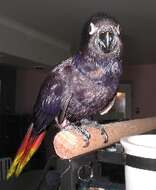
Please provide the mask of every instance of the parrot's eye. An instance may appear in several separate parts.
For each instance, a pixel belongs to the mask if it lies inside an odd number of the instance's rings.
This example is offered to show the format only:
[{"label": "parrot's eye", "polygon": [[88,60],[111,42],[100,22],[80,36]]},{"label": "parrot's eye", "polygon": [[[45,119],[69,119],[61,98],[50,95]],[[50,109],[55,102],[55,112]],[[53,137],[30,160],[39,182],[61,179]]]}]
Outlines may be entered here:
[{"label": "parrot's eye", "polygon": [[111,50],[112,45],[114,37],[114,33],[112,32],[107,31],[102,33],[99,35],[99,45],[102,50],[106,53],[109,53]]}]

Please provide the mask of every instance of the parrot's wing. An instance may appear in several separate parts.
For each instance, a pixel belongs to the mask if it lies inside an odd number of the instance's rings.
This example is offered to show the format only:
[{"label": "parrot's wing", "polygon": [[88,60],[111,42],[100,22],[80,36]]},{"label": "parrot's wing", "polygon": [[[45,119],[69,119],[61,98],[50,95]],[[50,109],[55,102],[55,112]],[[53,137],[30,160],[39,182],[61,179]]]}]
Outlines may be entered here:
[{"label": "parrot's wing", "polygon": [[45,130],[44,130],[52,121],[56,115],[60,112],[61,108],[60,104],[62,96],[63,88],[62,83],[58,76],[54,73],[52,73],[44,82],[40,90],[36,103],[34,107],[34,111],[33,115],[32,122],[28,130],[20,147],[19,148],[15,158],[9,170],[7,175],[7,179],[8,179],[13,175],[18,176],[21,172],[27,163],[33,155],[36,152],[43,140],[45,135]]},{"label": "parrot's wing", "polygon": [[54,73],[52,73],[44,82],[42,86],[41,87],[36,103],[34,107],[33,116],[33,122],[35,127],[34,128],[34,132],[39,133],[45,129],[52,121],[55,117],[55,116],[59,114],[61,110],[61,102],[63,89],[63,85],[61,79]]}]

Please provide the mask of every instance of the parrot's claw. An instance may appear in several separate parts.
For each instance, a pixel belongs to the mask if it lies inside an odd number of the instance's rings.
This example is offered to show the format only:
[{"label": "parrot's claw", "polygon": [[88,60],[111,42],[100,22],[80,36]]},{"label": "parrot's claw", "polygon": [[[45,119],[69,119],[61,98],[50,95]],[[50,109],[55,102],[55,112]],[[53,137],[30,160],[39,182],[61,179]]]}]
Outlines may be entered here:
[{"label": "parrot's claw", "polygon": [[108,135],[105,129],[106,128],[101,128],[101,134],[104,138],[104,143],[107,143],[108,141]]},{"label": "parrot's claw", "polygon": [[95,127],[96,128],[101,130],[101,135],[102,135],[104,139],[104,143],[107,143],[108,141],[108,135],[104,127],[100,127],[102,126],[96,121],[93,121],[93,123]]}]

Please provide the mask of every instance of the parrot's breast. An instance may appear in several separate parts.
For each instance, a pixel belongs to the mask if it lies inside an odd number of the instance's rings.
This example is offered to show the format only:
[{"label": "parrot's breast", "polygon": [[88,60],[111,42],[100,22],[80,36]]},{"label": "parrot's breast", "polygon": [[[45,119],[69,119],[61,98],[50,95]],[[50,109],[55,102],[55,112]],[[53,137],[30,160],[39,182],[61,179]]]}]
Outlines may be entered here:
[{"label": "parrot's breast", "polygon": [[98,83],[91,80],[86,77],[76,73],[70,79],[70,83],[68,83],[68,85],[67,89],[68,93],[66,94],[72,94],[72,96],[67,112],[67,116],[69,115],[70,117],[76,119],[74,120],[79,120],[88,116],[95,114],[95,113],[104,109],[112,99],[113,98],[117,88],[117,84],[116,86],[115,84],[116,88],[111,88],[111,85],[100,84],[100,86]]}]

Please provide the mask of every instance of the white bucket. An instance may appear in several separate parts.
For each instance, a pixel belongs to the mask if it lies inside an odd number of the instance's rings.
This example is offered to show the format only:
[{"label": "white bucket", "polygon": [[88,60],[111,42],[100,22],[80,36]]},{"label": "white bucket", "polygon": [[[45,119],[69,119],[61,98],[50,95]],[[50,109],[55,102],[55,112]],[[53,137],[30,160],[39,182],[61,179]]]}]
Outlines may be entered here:
[{"label": "white bucket", "polygon": [[120,141],[123,146],[125,150],[126,158],[125,168],[125,172],[126,190],[156,190],[156,135],[138,135],[136,136],[126,137],[121,139],[121,141]]}]

